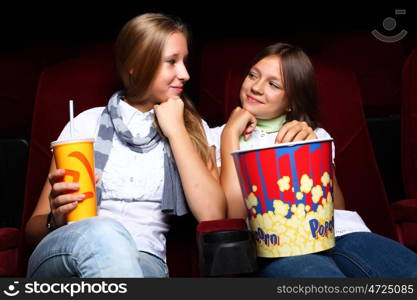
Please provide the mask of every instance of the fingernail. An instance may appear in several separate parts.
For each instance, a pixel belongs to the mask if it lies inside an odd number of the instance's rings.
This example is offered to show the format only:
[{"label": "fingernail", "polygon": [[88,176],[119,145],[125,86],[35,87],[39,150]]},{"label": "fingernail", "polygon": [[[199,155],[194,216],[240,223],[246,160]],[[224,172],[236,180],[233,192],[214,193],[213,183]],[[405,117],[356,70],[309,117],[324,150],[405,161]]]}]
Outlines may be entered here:
[{"label": "fingernail", "polygon": [[81,200],[85,198],[85,195],[84,194],[80,194],[76,196],[78,197],[77,198]]}]

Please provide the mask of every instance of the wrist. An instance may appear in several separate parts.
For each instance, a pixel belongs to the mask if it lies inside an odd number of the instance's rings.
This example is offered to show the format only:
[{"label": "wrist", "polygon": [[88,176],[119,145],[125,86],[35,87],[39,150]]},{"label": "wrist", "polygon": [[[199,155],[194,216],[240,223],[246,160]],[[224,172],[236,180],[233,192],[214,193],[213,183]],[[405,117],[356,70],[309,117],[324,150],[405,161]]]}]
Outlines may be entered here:
[{"label": "wrist", "polygon": [[178,138],[178,137],[187,136],[188,134],[187,130],[186,130],[185,126],[179,126],[176,128],[174,128],[168,133],[164,135],[169,139]]},{"label": "wrist", "polygon": [[226,141],[230,141],[231,139],[235,140],[239,140],[240,137],[242,133],[237,129],[233,127],[229,127],[226,125],[222,132],[221,137],[221,139],[225,139]]},{"label": "wrist", "polygon": [[58,228],[56,224],[55,219],[52,213],[53,212],[50,212],[47,217],[47,219],[46,226],[49,232],[51,232],[56,229]]}]

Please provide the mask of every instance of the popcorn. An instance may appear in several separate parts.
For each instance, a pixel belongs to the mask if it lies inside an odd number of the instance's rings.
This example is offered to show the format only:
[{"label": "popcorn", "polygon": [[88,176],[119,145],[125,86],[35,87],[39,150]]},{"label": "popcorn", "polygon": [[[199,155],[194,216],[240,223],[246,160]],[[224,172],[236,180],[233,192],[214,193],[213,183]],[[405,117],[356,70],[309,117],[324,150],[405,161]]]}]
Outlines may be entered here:
[{"label": "popcorn", "polygon": [[285,176],[280,179],[279,179],[277,183],[281,192],[282,192],[286,191],[290,189],[290,178],[289,176]]},{"label": "popcorn", "polygon": [[303,174],[300,181],[300,191],[306,193],[306,194],[310,192],[312,188],[313,184],[313,180],[306,174]]},{"label": "popcorn", "polygon": [[319,185],[315,185],[317,186],[313,187],[311,194],[312,192],[312,200],[314,203],[318,203],[320,199],[323,195],[323,191],[321,186]]},{"label": "popcorn", "polygon": [[258,200],[254,193],[252,191],[245,200],[247,208],[250,209],[257,206],[258,204]]},{"label": "popcorn", "polygon": [[[248,207],[252,207],[253,217],[249,221],[257,242],[258,255],[262,257],[280,257],[305,254],[321,251],[328,249],[334,246],[333,198],[330,192],[324,198],[322,186],[318,185],[313,187],[311,178],[303,175],[301,182],[300,192],[295,194],[297,200],[305,199],[308,194],[311,194],[311,200],[317,204],[313,207],[304,203],[295,204],[287,203],[279,199],[274,199],[272,205],[274,210],[263,213],[256,213],[254,207],[258,205],[258,198],[253,194],[257,186],[253,186],[252,191],[246,200]],[[278,181],[278,185],[281,191],[291,189],[289,177],[285,176]],[[329,185],[328,174],[324,173],[322,177],[322,183],[327,182]],[[288,216],[289,211],[292,213]]]},{"label": "popcorn", "polygon": [[328,172],[324,172],[321,178],[321,181],[324,187],[326,187],[330,182],[330,177]]}]

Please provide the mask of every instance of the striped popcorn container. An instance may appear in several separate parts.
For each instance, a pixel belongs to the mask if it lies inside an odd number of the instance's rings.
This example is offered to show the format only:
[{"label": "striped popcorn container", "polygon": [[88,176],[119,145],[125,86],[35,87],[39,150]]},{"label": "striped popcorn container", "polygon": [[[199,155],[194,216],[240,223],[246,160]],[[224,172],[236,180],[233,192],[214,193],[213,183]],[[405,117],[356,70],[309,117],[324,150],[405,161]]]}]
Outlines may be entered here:
[{"label": "striped popcorn container", "polygon": [[239,178],[241,188],[248,212],[248,220],[257,244],[257,253],[259,257],[282,257],[299,255],[317,252],[332,248],[335,244],[334,233],[334,227],[332,149],[332,139],[317,139],[307,141],[278,144],[268,147],[237,151],[232,153]]}]

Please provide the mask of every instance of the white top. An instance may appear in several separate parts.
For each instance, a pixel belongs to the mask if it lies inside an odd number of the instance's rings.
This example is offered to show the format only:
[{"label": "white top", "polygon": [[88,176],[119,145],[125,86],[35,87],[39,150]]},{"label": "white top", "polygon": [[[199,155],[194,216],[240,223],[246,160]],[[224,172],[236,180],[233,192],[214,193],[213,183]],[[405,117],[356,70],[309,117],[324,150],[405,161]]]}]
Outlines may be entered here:
[{"label": "white top", "polygon": [[[169,229],[168,216],[161,211],[161,201],[163,192],[164,176],[164,146],[162,141],[152,150],[146,153],[139,153],[132,151],[119,140],[116,133],[113,138],[112,148],[101,178],[103,184],[102,199],[98,215],[108,217],[118,221],[128,230],[135,242],[138,250],[151,253],[166,261],[166,241],[165,234]],[[120,105],[120,111],[124,122],[133,135],[145,136],[148,134],[153,121],[154,110],[143,113],[121,100]],[[100,120],[104,107],[96,107],[83,112],[74,119],[73,138],[96,138],[99,130]],[[71,139],[69,122],[60,134],[58,140]],[[203,121],[203,125],[208,141],[209,146],[213,145],[210,132],[207,123]]]},{"label": "white top", "polygon": [[[365,224],[359,215],[353,211],[341,210],[335,209],[334,215],[335,229],[335,237],[354,232],[361,232],[365,231],[370,232],[369,228]],[[277,133],[267,133],[258,127],[256,127],[248,140],[244,144],[245,149],[264,147],[274,144]],[[216,158],[217,166],[220,167],[221,163],[220,147],[221,139],[221,134],[225,125],[219,127],[211,128],[211,137],[216,147]],[[318,128],[314,131],[319,139],[326,139],[331,138],[327,131],[322,128]],[[332,141],[332,159],[334,164],[335,152],[334,143]]]}]

